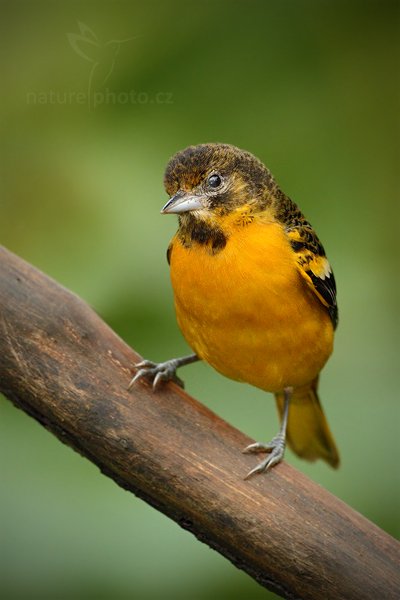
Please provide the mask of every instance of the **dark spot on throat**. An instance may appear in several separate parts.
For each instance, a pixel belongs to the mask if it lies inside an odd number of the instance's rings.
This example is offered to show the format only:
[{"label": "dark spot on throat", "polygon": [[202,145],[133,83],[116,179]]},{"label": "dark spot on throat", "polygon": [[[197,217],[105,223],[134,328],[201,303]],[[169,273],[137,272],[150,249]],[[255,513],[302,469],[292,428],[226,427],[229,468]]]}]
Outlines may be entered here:
[{"label": "dark spot on throat", "polygon": [[189,247],[194,243],[210,247],[212,253],[216,253],[222,250],[226,245],[227,241],[227,237],[219,227],[202,220],[194,218],[192,215],[188,215],[185,219],[181,219],[179,232],[179,236],[183,245]]}]

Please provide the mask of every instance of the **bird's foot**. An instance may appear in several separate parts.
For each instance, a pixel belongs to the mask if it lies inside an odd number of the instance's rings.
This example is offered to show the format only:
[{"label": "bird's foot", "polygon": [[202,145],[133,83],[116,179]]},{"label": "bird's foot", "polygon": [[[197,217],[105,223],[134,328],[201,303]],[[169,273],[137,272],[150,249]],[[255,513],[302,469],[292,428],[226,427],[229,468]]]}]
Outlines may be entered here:
[{"label": "bird's foot", "polygon": [[144,360],[134,365],[138,369],[136,373],[129,383],[128,390],[139,380],[144,377],[151,381],[153,389],[154,391],[163,382],[173,381],[183,388],[184,388],[184,383],[176,374],[176,370],[181,364],[180,359],[171,359],[164,362],[157,363],[149,360]]},{"label": "bird's foot", "polygon": [[266,452],[270,454],[246,475],[245,479],[249,478],[253,475],[266,471],[280,462],[283,458],[285,450],[285,437],[283,434],[279,433],[268,443],[259,442],[251,444],[244,449],[243,453],[255,453]]}]

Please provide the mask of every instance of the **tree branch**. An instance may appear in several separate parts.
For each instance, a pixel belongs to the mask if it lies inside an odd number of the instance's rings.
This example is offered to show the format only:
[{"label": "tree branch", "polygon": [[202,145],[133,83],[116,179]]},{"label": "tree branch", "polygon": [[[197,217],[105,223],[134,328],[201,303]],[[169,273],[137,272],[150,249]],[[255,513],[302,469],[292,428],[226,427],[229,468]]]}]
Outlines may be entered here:
[{"label": "tree branch", "polygon": [[366,600],[400,598],[400,544],[369,521],[284,462],[267,474],[244,481],[243,477],[254,463],[254,457],[240,453],[251,440],[171,383],[155,394],[147,383],[140,382],[127,392],[133,364],[140,358],[80,299],[5,249],[0,247],[0,390],[11,400],[66,443],[98,465],[102,472],[173,519],[248,573],[264,586],[287,598]]}]

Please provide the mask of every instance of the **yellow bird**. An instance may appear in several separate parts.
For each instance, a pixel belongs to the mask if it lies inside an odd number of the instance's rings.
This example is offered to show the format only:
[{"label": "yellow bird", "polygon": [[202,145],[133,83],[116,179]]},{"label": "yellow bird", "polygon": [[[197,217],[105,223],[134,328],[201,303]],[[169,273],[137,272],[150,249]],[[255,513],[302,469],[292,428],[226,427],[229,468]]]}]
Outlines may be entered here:
[{"label": "yellow bird", "polygon": [[196,354],[160,363],[145,360],[137,365],[138,370],[130,385],[142,377],[152,378],[154,388],[162,381],[171,379],[182,383],[176,375],[176,368],[201,359],[229,378],[253,385],[275,395],[281,422],[280,430],[270,443],[253,443],[243,451],[250,453],[267,452],[267,456],[247,476],[264,471],[282,460],[286,441],[297,455],[311,461],[320,457],[336,468],[339,463],[339,456],[317,395],[319,373],[332,352],[334,332],[338,319],[335,279],[323,247],[314,231],[297,206],[280,189],[268,169],[254,155],[230,145],[209,143],[188,147],[171,158],[166,168],[165,187],[170,198],[160,212],[179,214],[179,228],[168,249],[177,320],[185,338]]}]

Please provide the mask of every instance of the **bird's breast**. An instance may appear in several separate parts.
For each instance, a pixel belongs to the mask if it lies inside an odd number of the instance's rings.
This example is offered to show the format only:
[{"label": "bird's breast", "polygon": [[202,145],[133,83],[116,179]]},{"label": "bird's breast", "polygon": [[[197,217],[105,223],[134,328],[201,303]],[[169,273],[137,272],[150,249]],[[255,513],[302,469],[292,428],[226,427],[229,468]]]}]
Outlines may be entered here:
[{"label": "bird's breast", "polygon": [[289,385],[303,385],[316,376],[332,351],[333,330],[327,311],[299,275],[294,255],[282,227],[277,223],[252,223],[230,233],[226,245],[221,251],[214,253],[206,245],[194,244],[186,248],[175,236],[172,244],[171,261],[171,275],[178,323],[189,344],[199,356],[228,377],[247,382],[268,391],[278,391]]}]

